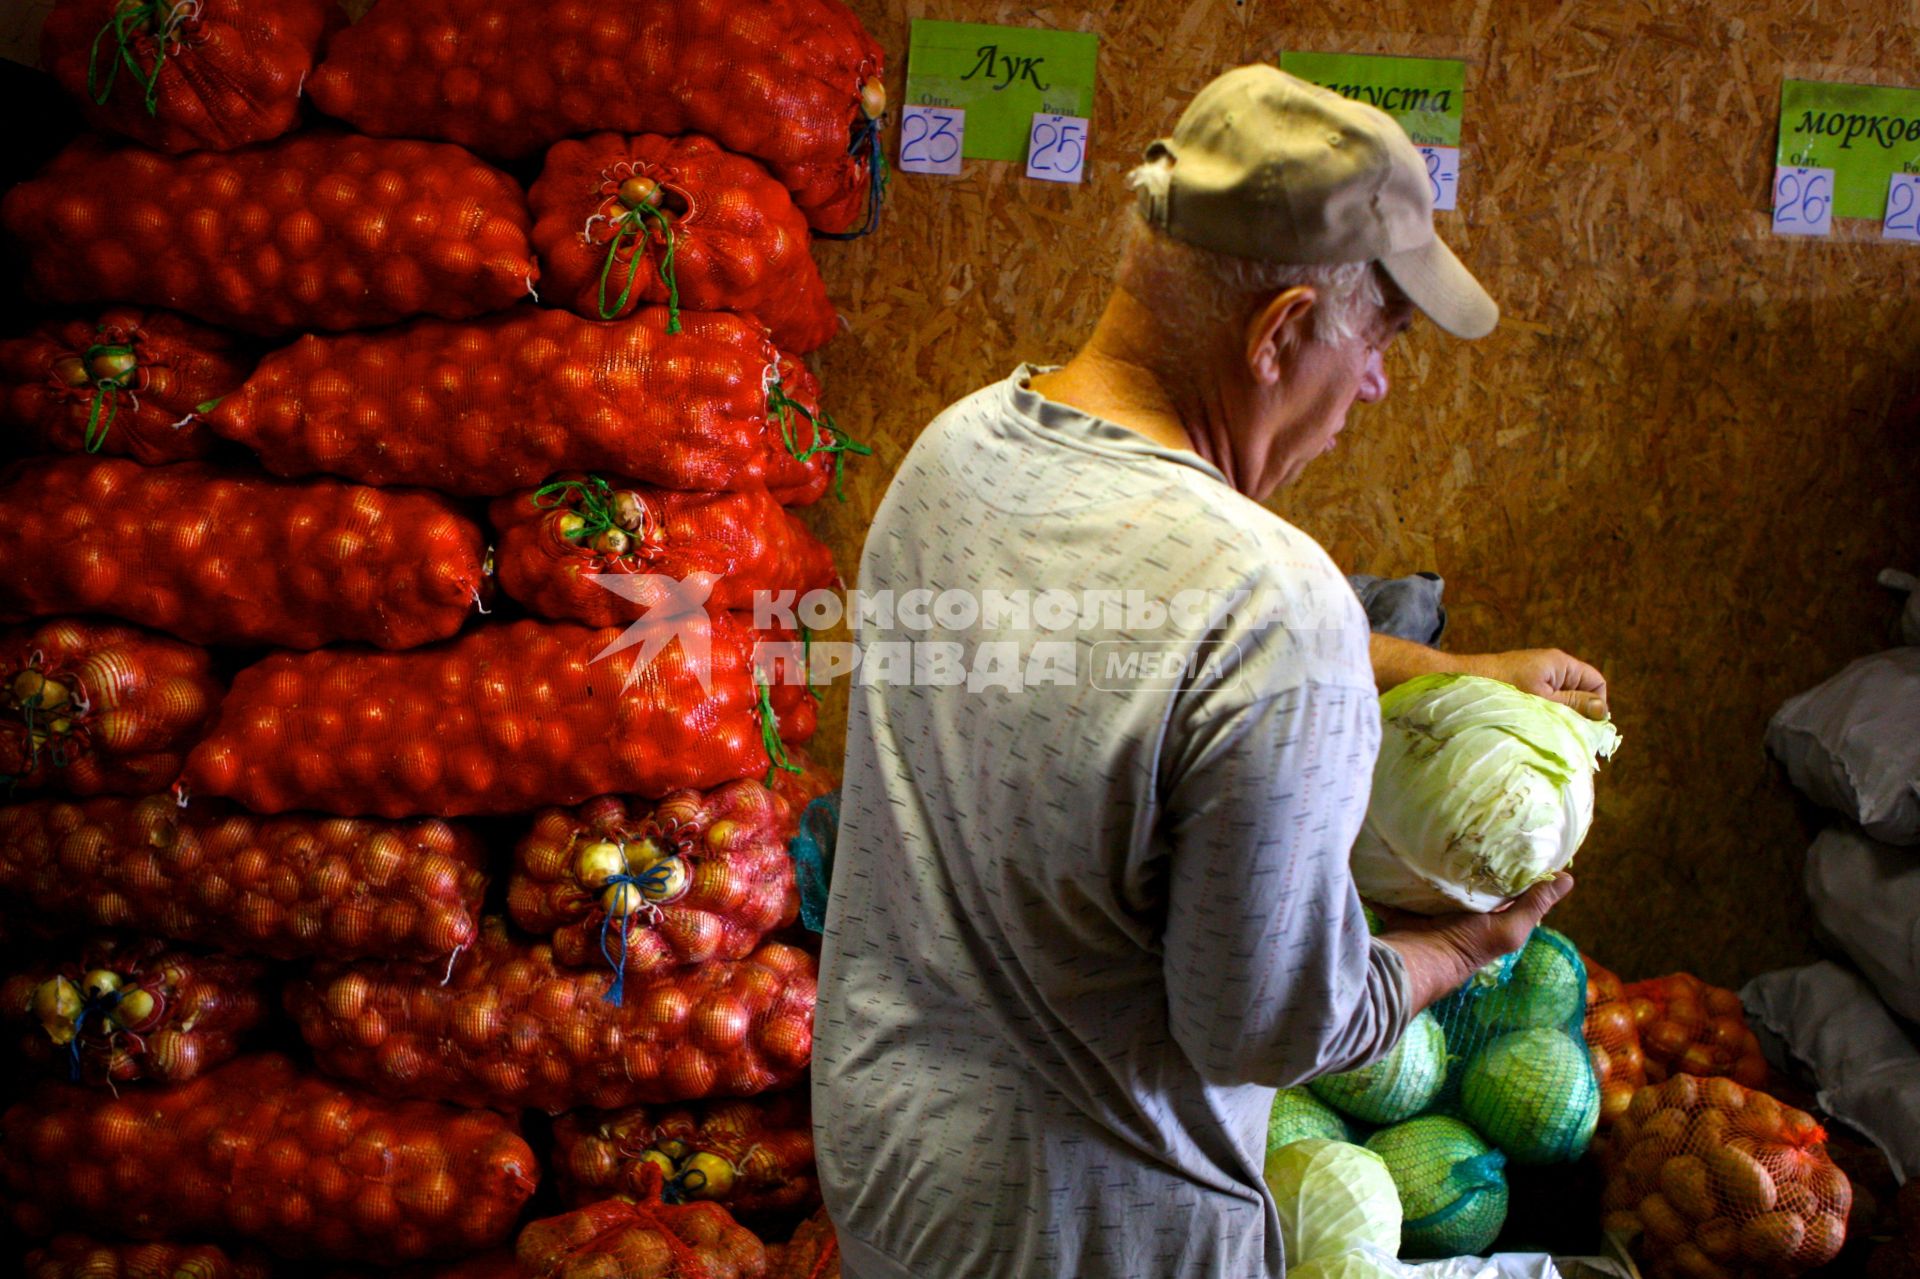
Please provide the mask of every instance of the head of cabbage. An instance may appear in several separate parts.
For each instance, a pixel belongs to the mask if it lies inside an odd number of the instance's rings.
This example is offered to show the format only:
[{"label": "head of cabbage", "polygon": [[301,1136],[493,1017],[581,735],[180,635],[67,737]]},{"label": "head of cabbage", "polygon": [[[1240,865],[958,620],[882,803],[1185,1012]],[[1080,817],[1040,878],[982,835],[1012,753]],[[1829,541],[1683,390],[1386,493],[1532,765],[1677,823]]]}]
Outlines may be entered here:
[{"label": "head of cabbage", "polygon": [[1277,1206],[1289,1271],[1298,1264],[1335,1257],[1366,1245],[1392,1255],[1400,1248],[1402,1215],[1398,1190],[1385,1162],[1378,1155],[1358,1145],[1323,1139],[1304,1139],[1271,1151],[1265,1160],[1264,1177]]},{"label": "head of cabbage", "polygon": [[1450,674],[1421,676],[1389,691],[1381,697],[1383,731],[1368,814],[1352,853],[1353,875],[1361,897],[1418,912],[1490,911],[1569,865],[1592,823],[1596,758],[1611,757],[1621,739],[1611,723],[1589,720],[1568,707],[1494,679]]}]

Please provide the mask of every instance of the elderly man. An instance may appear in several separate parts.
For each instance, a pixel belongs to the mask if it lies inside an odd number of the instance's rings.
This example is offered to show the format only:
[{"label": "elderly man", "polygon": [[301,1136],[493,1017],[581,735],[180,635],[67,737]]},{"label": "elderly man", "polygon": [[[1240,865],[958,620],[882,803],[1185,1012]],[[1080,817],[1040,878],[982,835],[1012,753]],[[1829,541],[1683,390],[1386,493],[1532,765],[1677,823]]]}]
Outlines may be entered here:
[{"label": "elderly man", "polygon": [[[1379,736],[1377,688],[1430,669],[1475,669],[1600,710],[1605,688],[1594,670],[1555,651],[1458,658],[1370,636],[1354,593],[1314,540],[1257,504],[1334,445],[1352,404],[1386,396],[1383,350],[1419,311],[1459,337],[1489,332],[1498,309],[1433,232],[1424,165],[1390,118],[1265,67],[1246,67],[1209,84],[1133,177],[1140,205],[1110,302],[1086,346],[1060,369],[1023,368],[943,412],[913,446],[875,519],[859,570],[862,593],[1064,591],[1143,604],[1010,630],[956,607],[916,632],[899,616],[861,624],[858,640],[1014,645],[1023,683],[863,681],[853,692],[840,843],[824,942],[813,1079],[818,1164],[850,1279],[1136,1279],[1279,1276],[1285,1268],[1276,1214],[1261,1177],[1272,1089],[1365,1064],[1391,1049],[1413,1014],[1522,941],[1571,880],[1542,884],[1501,914],[1414,921],[1371,940],[1346,862],[1366,806]],[[1099,661],[1116,651],[1178,654],[1175,678],[1124,678],[1130,667]]]}]

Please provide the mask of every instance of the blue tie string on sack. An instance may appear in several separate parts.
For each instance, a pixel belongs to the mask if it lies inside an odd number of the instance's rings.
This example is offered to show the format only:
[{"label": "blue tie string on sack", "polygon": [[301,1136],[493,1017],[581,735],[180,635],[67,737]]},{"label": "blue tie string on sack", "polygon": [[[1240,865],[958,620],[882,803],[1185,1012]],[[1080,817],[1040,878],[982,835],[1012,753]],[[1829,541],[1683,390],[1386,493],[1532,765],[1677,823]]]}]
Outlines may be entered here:
[{"label": "blue tie string on sack", "polygon": [[801,922],[808,930],[817,933],[823,932],[825,912],[839,824],[839,791],[815,798],[803,812],[796,835],[789,842],[788,852],[795,865],[795,877],[801,900]]},{"label": "blue tie string on sack", "polygon": [[73,1020],[73,1036],[69,1043],[70,1069],[69,1074],[71,1082],[79,1082],[81,1078],[82,1036],[88,1021],[96,1016],[103,1022],[119,1005],[124,993],[120,988],[87,997]]},{"label": "blue tie string on sack", "polygon": [[624,982],[629,942],[627,923],[633,913],[651,906],[651,894],[658,894],[664,891],[671,875],[670,860],[663,860],[640,874],[620,873],[608,876],[599,888],[602,894],[619,886],[630,886],[641,898],[641,905],[619,915],[619,958],[615,959],[609,943],[608,935],[616,913],[609,907],[604,907],[600,933],[600,948],[604,958],[614,973],[614,980],[602,998],[618,1007],[624,1004]]},{"label": "blue tie string on sack", "polygon": [[877,229],[889,176],[881,135],[881,127],[884,115],[865,119],[853,132],[848,149],[848,155],[857,156],[863,151],[867,151],[869,174],[868,209],[866,222],[860,229],[844,232],[814,232],[815,238],[837,241],[848,241],[864,237]]}]

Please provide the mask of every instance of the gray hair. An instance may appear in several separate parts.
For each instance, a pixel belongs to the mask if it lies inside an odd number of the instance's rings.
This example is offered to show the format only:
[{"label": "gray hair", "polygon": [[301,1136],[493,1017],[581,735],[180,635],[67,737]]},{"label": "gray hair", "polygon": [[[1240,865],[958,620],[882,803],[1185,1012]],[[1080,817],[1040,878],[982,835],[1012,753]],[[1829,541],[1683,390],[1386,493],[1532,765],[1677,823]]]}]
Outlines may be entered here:
[{"label": "gray hair", "polygon": [[[1294,286],[1314,288],[1318,300],[1311,314],[1311,340],[1320,344],[1347,340],[1364,330],[1388,303],[1381,274],[1373,262],[1314,265],[1285,264],[1227,254],[1180,242],[1148,222],[1136,206],[1119,272],[1120,286],[1167,321],[1170,332],[1191,335],[1212,331],[1224,321],[1243,324],[1259,300]],[[1142,204],[1164,206],[1171,181],[1172,161],[1164,157],[1138,165],[1127,177],[1128,186],[1142,195]]]}]

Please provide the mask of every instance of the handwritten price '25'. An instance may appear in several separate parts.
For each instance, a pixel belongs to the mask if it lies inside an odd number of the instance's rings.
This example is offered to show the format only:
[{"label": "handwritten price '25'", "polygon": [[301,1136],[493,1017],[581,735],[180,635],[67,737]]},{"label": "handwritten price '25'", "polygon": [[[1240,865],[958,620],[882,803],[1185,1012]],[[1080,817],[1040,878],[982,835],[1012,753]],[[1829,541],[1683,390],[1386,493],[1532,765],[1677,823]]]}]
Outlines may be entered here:
[{"label": "handwritten price '25'", "polygon": [[[1030,168],[1068,174],[1079,171],[1084,159],[1084,127],[1076,123],[1063,123],[1057,126],[1048,122],[1038,122],[1033,128]],[[1071,159],[1065,159],[1071,147]]]},{"label": "handwritten price '25'", "polygon": [[902,125],[901,160],[903,164],[925,163],[945,165],[954,159],[961,145],[960,139],[951,129],[955,117],[937,112],[924,112],[907,116]]},{"label": "handwritten price '25'", "polygon": [[1825,221],[1832,202],[1832,181],[1826,173],[1804,174],[1788,171],[1780,174],[1776,184],[1774,204],[1774,220],[1775,224],[1804,223],[1817,226]]}]

